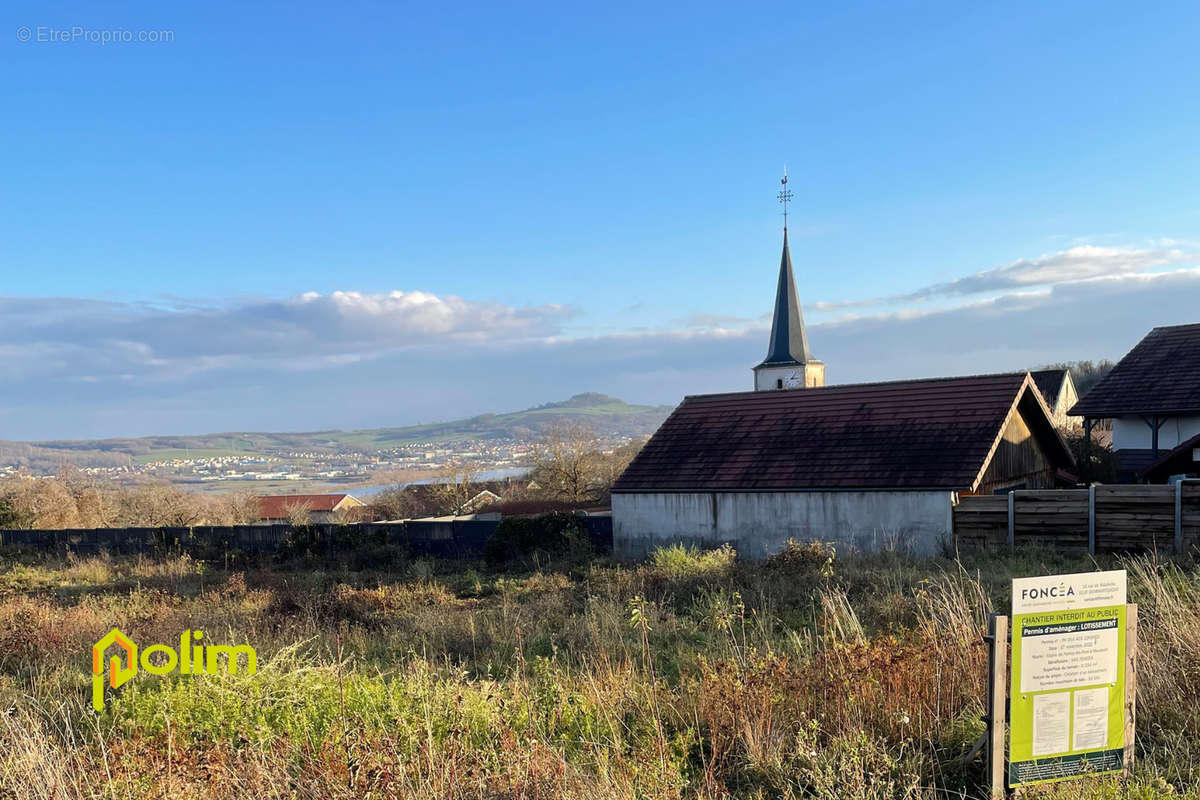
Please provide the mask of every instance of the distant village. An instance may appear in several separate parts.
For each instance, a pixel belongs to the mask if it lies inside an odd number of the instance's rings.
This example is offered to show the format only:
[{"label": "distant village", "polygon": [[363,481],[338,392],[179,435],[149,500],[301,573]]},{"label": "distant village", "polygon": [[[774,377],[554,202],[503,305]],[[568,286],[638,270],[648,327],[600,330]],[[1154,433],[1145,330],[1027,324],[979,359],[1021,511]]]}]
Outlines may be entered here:
[{"label": "distant village", "polygon": [[533,442],[512,440],[464,440],[453,442],[420,442],[384,450],[323,452],[315,451],[282,451],[270,454],[218,455],[185,455],[120,466],[86,467],[81,471],[99,479],[121,483],[153,479],[165,480],[184,485],[196,484],[196,488],[227,490],[262,482],[283,481],[301,484],[381,484],[390,482],[397,473],[441,473],[456,464],[469,463],[490,470],[527,466]]}]

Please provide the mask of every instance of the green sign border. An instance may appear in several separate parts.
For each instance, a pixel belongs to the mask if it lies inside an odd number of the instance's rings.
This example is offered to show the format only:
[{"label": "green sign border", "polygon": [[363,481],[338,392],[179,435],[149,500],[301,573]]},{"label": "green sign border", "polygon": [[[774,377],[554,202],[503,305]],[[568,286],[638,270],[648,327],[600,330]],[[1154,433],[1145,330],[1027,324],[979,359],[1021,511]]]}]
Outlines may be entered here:
[{"label": "green sign border", "polygon": [[[1117,605],[1069,610],[1038,612],[1014,615],[1012,619],[1012,662],[1010,685],[1010,735],[1008,785],[1012,787],[1062,781],[1086,774],[1091,775],[1119,772],[1124,769],[1127,606]],[[1031,622],[1038,627],[1054,626],[1083,621],[1110,619],[1115,617],[1117,621],[1117,678],[1114,684],[1083,684],[1059,690],[1024,693],[1020,691],[1022,641],[1024,628]],[[1035,696],[1047,694],[1073,694],[1076,690],[1109,688],[1108,723],[1108,739],[1104,747],[1056,754],[1037,758],[1033,757],[1033,700]],[[1069,721],[1068,742],[1074,742],[1074,697]]]}]

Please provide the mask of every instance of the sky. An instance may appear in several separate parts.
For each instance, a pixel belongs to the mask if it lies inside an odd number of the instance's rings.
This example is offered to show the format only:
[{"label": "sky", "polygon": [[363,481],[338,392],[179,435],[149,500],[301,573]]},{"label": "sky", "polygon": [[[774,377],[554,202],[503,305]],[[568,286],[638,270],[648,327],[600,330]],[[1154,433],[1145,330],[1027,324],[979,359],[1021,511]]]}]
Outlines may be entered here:
[{"label": "sky", "polygon": [[746,390],[766,348],[781,241],[779,179],[786,164],[792,193],[789,238],[812,348],[834,383],[1022,369],[1064,360],[1118,358],[1153,326],[1200,321],[1200,106],[1196,101],[1200,7],[1193,3],[646,4],[164,3],[17,3],[0,12],[0,438],[22,440],[247,430],[302,430],[391,426],[512,410],[597,390],[636,403],[675,404],[686,394]]}]

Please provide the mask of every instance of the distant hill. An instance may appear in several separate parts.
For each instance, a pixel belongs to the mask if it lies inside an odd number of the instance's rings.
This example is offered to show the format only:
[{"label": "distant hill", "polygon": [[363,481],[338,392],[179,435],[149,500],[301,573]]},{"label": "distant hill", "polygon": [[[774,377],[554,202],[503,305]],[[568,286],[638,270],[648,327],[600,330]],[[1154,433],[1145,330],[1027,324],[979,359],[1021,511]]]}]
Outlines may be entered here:
[{"label": "distant hill", "polygon": [[653,433],[670,412],[673,407],[630,405],[619,399],[596,393],[585,393],[565,400],[521,411],[502,414],[486,414],[464,420],[426,425],[344,432],[338,432],[338,441],[345,446],[356,448],[384,449],[414,442],[512,438],[525,440],[537,438],[553,426],[566,423],[578,423],[586,425],[601,436],[641,436]]},{"label": "distant hill", "polygon": [[0,465],[25,467],[39,471],[51,471],[67,462],[78,466],[113,466],[189,455],[196,457],[242,454],[270,455],[293,451],[338,452],[372,452],[420,442],[446,442],[473,439],[535,439],[553,426],[566,423],[583,423],[603,437],[648,435],[653,432],[672,410],[670,406],[633,405],[603,394],[587,393],[522,411],[499,414],[485,414],[462,420],[412,426],[348,431],[338,430],[287,433],[233,432],[188,436],[172,436],[31,442],[0,442]]}]

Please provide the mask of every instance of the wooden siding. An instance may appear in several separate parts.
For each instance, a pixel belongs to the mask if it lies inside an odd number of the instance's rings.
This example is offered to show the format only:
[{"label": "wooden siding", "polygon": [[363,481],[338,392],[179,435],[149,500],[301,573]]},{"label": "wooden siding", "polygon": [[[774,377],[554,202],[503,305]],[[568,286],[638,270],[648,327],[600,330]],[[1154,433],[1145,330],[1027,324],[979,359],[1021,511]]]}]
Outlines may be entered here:
[{"label": "wooden siding", "polygon": [[1020,413],[1013,414],[1005,428],[998,446],[975,493],[981,495],[1012,487],[1031,489],[1054,488],[1054,470]]}]

